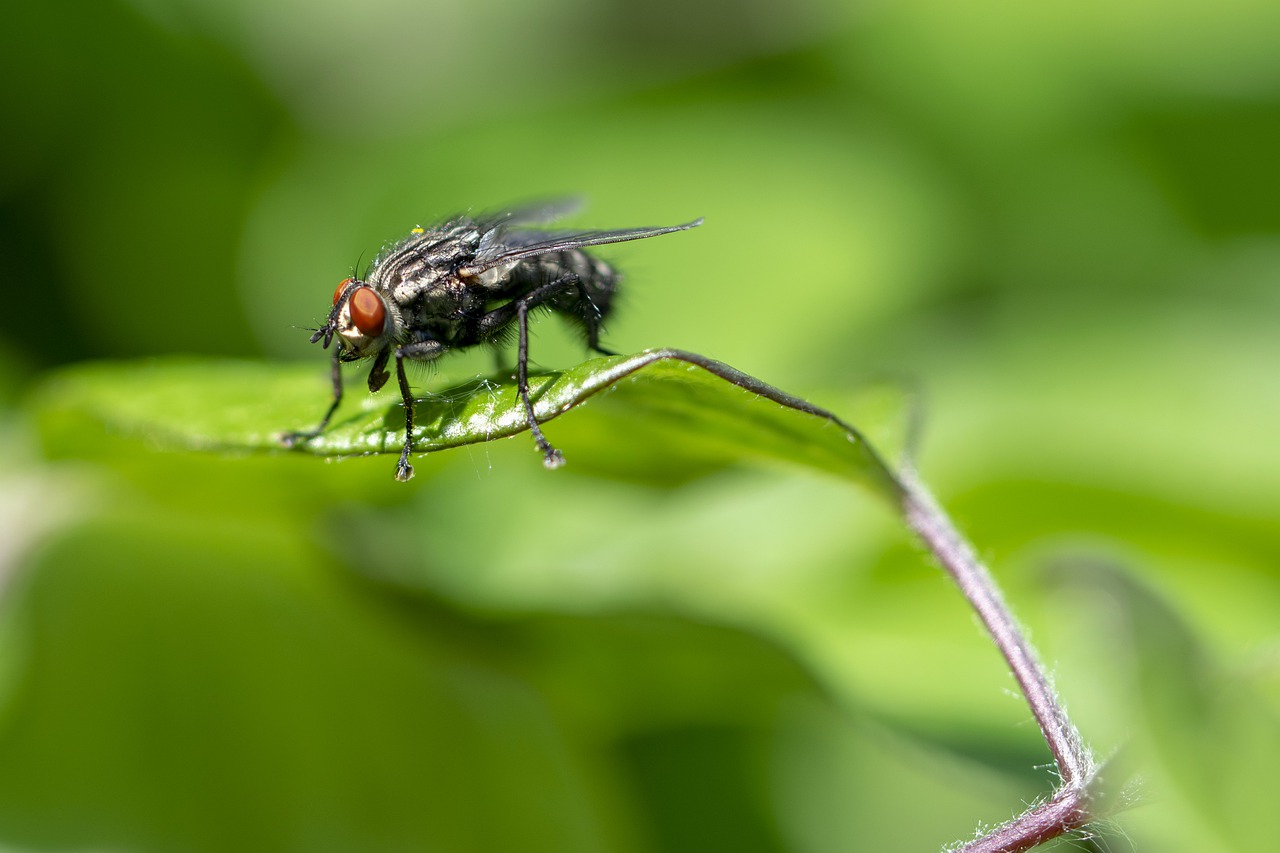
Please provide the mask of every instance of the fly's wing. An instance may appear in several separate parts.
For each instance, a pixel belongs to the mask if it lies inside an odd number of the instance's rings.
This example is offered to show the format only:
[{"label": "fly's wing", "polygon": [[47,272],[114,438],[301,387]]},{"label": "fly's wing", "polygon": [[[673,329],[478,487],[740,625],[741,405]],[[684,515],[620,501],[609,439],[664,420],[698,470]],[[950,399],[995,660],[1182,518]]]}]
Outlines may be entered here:
[{"label": "fly's wing", "polygon": [[461,275],[467,277],[476,276],[490,269],[538,255],[581,248],[589,246],[637,240],[691,229],[702,224],[703,218],[691,222],[675,226],[642,228],[608,231],[593,231],[548,235],[539,235],[535,242],[505,242],[499,239],[483,240],[475,259],[469,264],[459,269]]},{"label": "fly's wing", "polygon": [[570,214],[582,207],[582,200],[577,197],[539,202],[475,216],[474,225],[480,236],[476,250],[476,259],[496,256],[503,246],[531,243],[529,239],[522,240],[511,232],[512,226],[547,224]]},{"label": "fly's wing", "polygon": [[516,225],[533,225],[548,224],[580,210],[583,206],[583,199],[574,197],[546,200],[504,210],[480,214],[475,219],[479,230],[484,234],[494,229]]}]

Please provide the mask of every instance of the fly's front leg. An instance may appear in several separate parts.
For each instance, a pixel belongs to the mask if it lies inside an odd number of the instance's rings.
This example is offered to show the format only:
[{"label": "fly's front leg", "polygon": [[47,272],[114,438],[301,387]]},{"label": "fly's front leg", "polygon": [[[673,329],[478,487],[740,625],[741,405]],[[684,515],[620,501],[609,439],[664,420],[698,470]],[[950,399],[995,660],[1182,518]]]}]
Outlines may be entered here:
[{"label": "fly's front leg", "polygon": [[277,438],[284,447],[290,448],[310,440],[321,434],[327,426],[340,403],[343,395],[343,389],[341,371],[341,363],[339,359],[340,350],[335,350],[332,365],[332,384],[334,397],[329,407],[318,426],[314,430],[283,433]]},{"label": "fly's front leg", "polygon": [[389,378],[389,374],[386,370],[386,366],[390,356],[390,349],[383,349],[378,354],[368,376],[367,383],[370,393],[376,393],[383,387]]},{"label": "fly's front leg", "polygon": [[405,359],[430,360],[438,357],[446,351],[444,345],[437,341],[422,341],[397,348],[395,352],[396,368],[398,383],[404,405],[406,422],[404,443],[395,474],[396,481],[406,482],[414,476],[414,470],[409,461],[409,455],[411,451],[415,409],[414,400],[408,382],[404,365]]}]

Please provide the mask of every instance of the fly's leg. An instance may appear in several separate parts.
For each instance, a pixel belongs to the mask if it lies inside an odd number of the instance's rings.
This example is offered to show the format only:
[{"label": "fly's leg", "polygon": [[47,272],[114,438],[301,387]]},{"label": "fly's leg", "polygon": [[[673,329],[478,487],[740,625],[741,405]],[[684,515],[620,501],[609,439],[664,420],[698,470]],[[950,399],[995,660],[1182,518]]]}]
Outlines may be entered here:
[{"label": "fly's leg", "polygon": [[517,367],[518,390],[525,409],[530,430],[538,447],[544,455],[544,466],[549,469],[554,469],[564,465],[564,458],[560,451],[552,446],[544,436],[536,419],[528,388],[527,375],[528,349],[528,314],[530,300],[526,298],[517,302],[517,316],[519,335]]},{"label": "fly's leg", "polygon": [[405,411],[406,426],[404,443],[397,465],[395,476],[396,481],[406,482],[414,476],[413,466],[409,463],[409,455],[411,451],[415,409],[414,401],[406,374],[404,364],[406,359],[429,360],[439,357],[445,350],[445,346],[436,340],[422,341],[397,348],[395,352],[397,378]]},{"label": "fly's leg", "polygon": [[544,455],[544,465],[549,468],[559,468],[564,462],[563,455],[548,442],[536,420],[528,389],[528,311],[578,286],[578,277],[571,273],[535,289],[521,298],[494,309],[482,317],[477,329],[479,336],[484,337],[516,320],[519,332],[517,362],[517,375],[518,389],[526,414],[528,425],[538,447]]},{"label": "fly's leg", "polygon": [[587,336],[587,343],[589,348],[594,351],[607,356],[614,356],[619,354],[601,346],[599,342],[599,337],[604,318],[603,313],[591,297],[586,286],[579,277],[574,276],[575,282],[583,308],[580,314]]},{"label": "fly's leg", "polygon": [[413,468],[409,461],[409,455],[411,450],[414,415],[414,401],[410,391],[404,367],[404,356],[397,351],[396,360],[396,371],[405,411],[406,424],[405,429],[405,441],[396,467],[395,478],[399,482],[406,482],[412,478],[414,473]]},{"label": "fly's leg", "polygon": [[616,356],[620,354],[599,344],[600,323],[599,318],[595,322],[587,321],[586,325],[588,338],[588,347],[592,350],[600,354],[607,356]]},{"label": "fly's leg", "polygon": [[314,430],[283,433],[277,438],[284,447],[291,448],[315,438],[325,430],[342,399],[343,391],[339,351],[335,350],[332,365],[332,384],[334,397],[329,407],[318,426]]},{"label": "fly's leg", "polygon": [[517,375],[518,390],[525,412],[528,425],[537,446],[544,456],[544,465],[549,468],[559,468],[564,462],[562,453],[552,446],[543,433],[536,419],[528,388],[528,315],[531,310],[557,297],[581,287],[579,277],[572,273],[567,273],[552,282],[539,286],[524,296],[492,310],[482,317],[476,328],[477,337],[486,338],[515,320],[518,330]]},{"label": "fly's leg", "polygon": [[[590,350],[606,356],[615,356],[620,354],[599,344],[599,336],[601,329],[601,319],[598,311],[588,299],[588,311],[595,312],[593,316],[587,316],[584,311],[583,321],[587,336],[587,343]],[[584,292],[583,298],[587,299]]]},{"label": "fly's leg", "polygon": [[564,293],[569,289],[576,286],[577,276],[573,274],[567,274],[547,284],[538,287],[521,297],[491,310],[480,318],[475,328],[475,336],[480,339],[488,339],[516,319],[521,305],[529,309],[537,307]]},{"label": "fly's leg", "polygon": [[390,348],[380,351],[376,357],[373,365],[368,376],[367,383],[370,393],[376,393],[383,387],[389,378],[389,374],[386,370],[386,366],[390,356]]}]

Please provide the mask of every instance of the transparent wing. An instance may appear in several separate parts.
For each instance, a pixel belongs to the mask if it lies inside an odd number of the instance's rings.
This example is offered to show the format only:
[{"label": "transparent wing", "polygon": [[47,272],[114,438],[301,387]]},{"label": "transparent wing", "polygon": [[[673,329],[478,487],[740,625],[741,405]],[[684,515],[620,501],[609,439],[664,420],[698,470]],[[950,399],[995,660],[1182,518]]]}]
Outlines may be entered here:
[{"label": "transparent wing", "polygon": [[468,277],[478,275],[490,269],[537,255],[580,248],[589,246],[637,240],[691,229],[702,224],[704,219],[700,218],[691,222],[675,226],[639,228],[610,231],[594,231],[549,235],[544,239],[519,245],[497,241],[482,243],[480,251],[473,262],[459,270],[460,274]]},{"label": "transparent wing", "polygon": [[536,202],[508,209],[483,213],[474,218],[482,233],[501,227],[516,225],[534,225],[550,223],[576,212],[584,206],[584,200],[577,196]]}]

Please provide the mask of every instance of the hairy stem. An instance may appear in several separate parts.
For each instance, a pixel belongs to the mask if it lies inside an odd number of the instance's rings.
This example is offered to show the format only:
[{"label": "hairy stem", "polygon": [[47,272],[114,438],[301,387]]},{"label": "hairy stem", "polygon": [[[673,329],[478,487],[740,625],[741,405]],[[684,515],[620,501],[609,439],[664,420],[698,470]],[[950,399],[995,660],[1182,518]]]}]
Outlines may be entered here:
[{"label": "hairy stem", "polygon": [[1089,787],[1097,772],[1092,758],[1049,683],[1047,675],[1009,609],[994,580],[948,517],[910,470],[898,474],[903,487],[902,507],[907,522],[951,576],[972,606],[1011,669],[1053,755],[1062,784],[1050,800],[1032,808],[997,829],[960,848],[959,853],[1018,853],[1090,823],[1092,818]]},{"label": "hairy stem", "polygon": [[1092,819],[1084,790],[1076,787],[1063,787],[1048,801],[1032,808],[1015,819],[988,833],[980,838],[961,847],[957,853],[1020,853],[1089,823]]},{"label": "hairy stem", "polygon": [[694,364],[742,388],[790,408],[825,418],[847,432],[851,440],[864,444],[896,494],[905,520],[952,578],[977,614],[1011,669],[1051,751],[1062,784],[1049,800],[1033,807],[1007,823],[960,848],[960,853],[1017,853],[1081,827],[1097,817],[1091,811],[1090,788],[1097,772],[1092,758],[1052,688],[1047,675],[1004,600],[991,574],[911,469],[896,470],[884,461],[858,430],[830,412],[717,361],[692,353],[676,350],[653,350],[645,352],[644,360],[672,359]]},{"label": "hairy stem", "polygon": [[982,621],[1013,673],[1052,753],[1064,788],[1080,785],[1092,776],[1093,762],[1049,683],[1048,678],[1004,600],[994,580],[936,502],[911,471],[898,474],[904,489],[902,505],[908,523],[955,581]]}]

